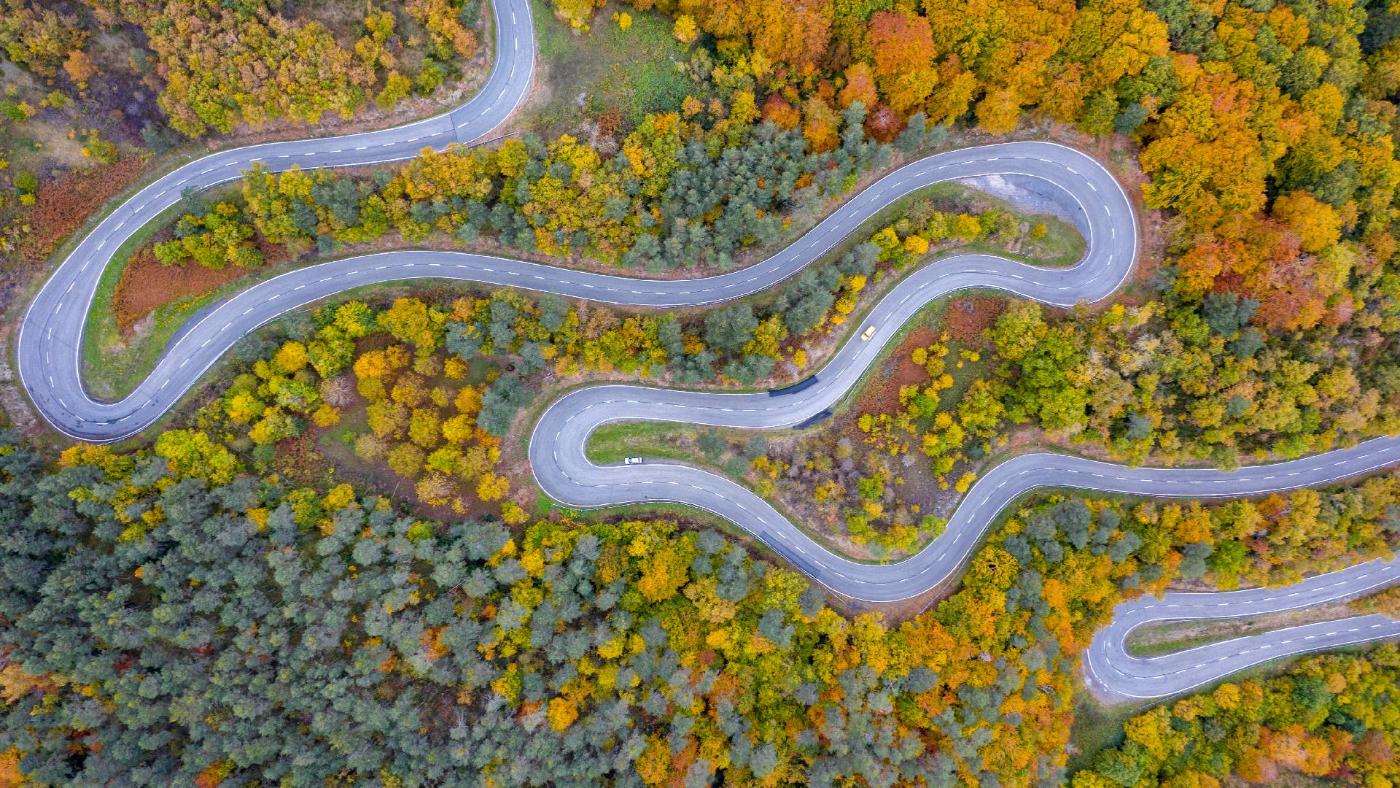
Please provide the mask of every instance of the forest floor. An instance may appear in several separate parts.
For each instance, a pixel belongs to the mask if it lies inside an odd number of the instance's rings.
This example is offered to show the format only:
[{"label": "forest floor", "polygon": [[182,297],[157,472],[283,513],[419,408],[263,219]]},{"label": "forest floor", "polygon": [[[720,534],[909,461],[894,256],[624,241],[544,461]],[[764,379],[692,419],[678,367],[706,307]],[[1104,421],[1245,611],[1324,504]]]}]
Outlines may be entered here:
[{"label": "forest floor", "polygon": [[[476,496],[474,483],[456,482],[453,496],[457,504],[436,506],[425,503],[415,494],[415,481],[396,474],[384,458],[365,460],[355,452],[355,438],[370,433],[366,409],[370,403],[356,391],[354,373],[344,372],[343,390],[346,401],[339,405],[340,419],[337,424],[325,427],[309,424],[305,432],[296,439],[278,444],[278,463],[289,475],[303,467],[309,475],[303,481],[330,486],[349,481],[356,489],[388,497],[406,510],[428,520],[451,522],[498,512],[501,504],[483,502]],[[454,390],[465,384],[479,384],[497,365],[491,359],[477,358],[470,363],[465,379],[453,381],[441,374],[423,378],[424,390],[430,390],[442,386]],[[359,342],[355,355],[359,357],[365,350],[380,349],[390,343],[386,336],[378,335]],[[520,477],[511,475],[513,493],[524,484]],[[457,411],[446,408],[439,410],[446,417]],[[502,472],[499,462],[492,472]],[[429,401],[421,407],[432,408]]]},{"label": "forest floor", "polygon": [[[606,140],[612,140],[620,130],[634,128],[650,113],[675,111],[687,96],[707,99],[687,73],[688,49],[671,35],[672,22],[660,13],[609,3],[596,12],[591,30],[578,33],[555,17],[548,0],[532,0],[538,56],[535,88],[508,127],[514,131],[533,131],[548,140],[566,132],[586,141],[608,154]],[[632,21],[628,30],[622,30],[612,16],[620,12],[628,13]]]}]

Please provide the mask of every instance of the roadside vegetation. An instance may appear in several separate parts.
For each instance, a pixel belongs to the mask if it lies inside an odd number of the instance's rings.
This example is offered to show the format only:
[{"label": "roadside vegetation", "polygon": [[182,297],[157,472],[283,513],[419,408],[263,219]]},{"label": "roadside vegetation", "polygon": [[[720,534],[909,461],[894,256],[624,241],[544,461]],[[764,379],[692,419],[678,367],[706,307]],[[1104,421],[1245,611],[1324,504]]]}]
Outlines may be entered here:
[{"label": "roadside vegetation", "polygon": [[1390,723],[1393,690],[1400,678],[1400,648],[1386,644],[1367,654],[1346,653],[1309,657],[1275,674],[1222,683],[1212,690],[1153,707],[1124,721],[1122,742],[1096,753],[1089,768],[1075,773],[1075,786],[1108,786],[1235,777],[1246,782],[1262,784],[1305,778],[1330,781],[1343,774],[1348,781],[1385,780],[1393,770],[1395,732]]},{"label": "roadside vegetation", "polygon": [[[85,341],[85,373],[95,391],[114,397],[131,390],[146,374],[187,317],[222,297],[292,265],[306,265],[324,259],[320,250],[330,248],[332,258],[405,243],[414,226],[346,229],[345,235],[360,240],[342,245],[328,240],[312,244],[302,236],[270,241],[265,230],[285,223],[277,216],[241,224],[234,236],[257,262],[248,270],[228,261],[229,248],[223,244],[228,221],[247,222],[245,206],[285,198],[259,194],[252,182],[245,182],[241,191],[204,201],[200,215],[220,218],[215,230],[185,220],[194,214],[174,210],[180,224],[151,235],[148,228],[119,250],[99,289]],[[778,348],[785,338],[820,328],[835,329],[904,273],[919,265],[959,251],[993,251],[1052,266],[1072,263],[1082,254],[1083,240],[1074,228],[1053,216],[1028,216],[1005,202],[953,184],[934,186],[904,201],[901,211],[874,218],[839,249],[782,289],[786,297],[767,292],[750,299],[760,321],[770,320],[762,343],[744,351],[724,375],[746,386],[801,370],[821,349],[818,345]],[[343,209],[367,216],[383,209],[383,194],[401,194],[408,189],[440,195],[448,188],[433,169],[426,184],[410,180],[423,171],[410,165],[394,171],[394,179],[376,190],[374,177],[326,176],[317,172],[310,202],[299,203],[330,218]],[[468,243],[436,226],[426,230],[419,246],[532,256],[489,223]],[[711,365],[726,351],[733,356],[757,336],[758,322],[744,330],[747,318],[731,310],[737,334],[706,357]],[[266,176],[271,188],[287,192],[300,188],[302,175],[295,171],[283,176]],[[419,208],[433,203],[427,198],[407,201],[400,195],[396,211],[408,222]],[[358,205],[346,209],[329,196],[347,191],[358,196]],[[702,359],[687,379],[692,384],[710,379]],[[594,263],[590,267],[612,271],[613,265]],[[796,312],[771,322],[790,306]],[[867,283],[880,285],[866,292]]]},{"label": "roadside vegetation", "polygon": [[[580,521],[556,512],[509,527],[486,513],[442,522],[405,513],[386,498],[360,492],[325,468],[318,482],[265,469],[258,451],[213,432],[172,429],[145,450],[75,445],[52,464],[8,438],[0,453],[0,509],[12,526],[0,549],[7,705],[0,717],[0,746],[10,751],[9,767],[38,781],[66,784],[143,770],[197,783],[272,774],[296,782],[392,775],[432,780],[464,767],[509,782],[599,780],[625,773],[659,785],[675,777],[899,780],[937,774],[950,781],[1064,776],[1079,653],[1125,595],[1159,590],[1192,566],[1182,534],[1119,502],[1045,496],[1018,506],[972,560],[960,588],[932,609],[894,625],[873,612],[848,618],[829,609],[801,575],[756,558],[715,531],[683,529],[667,518]],[[1359,775],[1392,775],[1393,715],[1361,712],[1393,687],[1394,645],[1363,656],[1329,656],[1323,682],[1305,682],[1313,705],[1278,707],[1242,702],[1258,692],[1246,681],[1234,706],[1226,684],[1203,711],[1243,709],[1261,723],[1240,743],[1269,742],[1274,735],[1328,744],[1299,762],[1282,743],[1226,761],[1189,762],[1214,774],[1253,768],[1328,773],[1342,763]],[[1114,780],[1128,768],[1181,770],[1175,748],[1155,749],[1149,724],[1132,721],[1123,750],[1104,750],[1076,780]],[[1300,709],[1338,703],[1350,716],[1310,716],[1302,729],[1287,724]],[[1365,481],[1368,500],[1397,496],[1395,478]],[[116,746],[136,734],[163,737],[160,749]],[[1174,724],[1154,729],[1175,739],[1210,734]],[[1147,713],[1189,716],[1182,701]],[[1284,569],[1293,573],[1315,568],[1309,555]],[[1329,502],[1362,493],[1343,488],[1326,492]],[[246,712],[233,718],[218,713],[236,700]],[[279,390],[292,391],[297,379],[273,377]],[[1290,676],[1317,675],[1311,659]],[[479,746],[444,746],[469,734]],[[1356,527],[1379,527],[1370,511]],[[618,753],[607,740],[634,742]],[[286,344],[273,362],[287,366]]]},{"label": "roadside vegetation", "polygon": [[[281,343],[265,336],[243,341],[236,353],[251,370],[235,368],[195,418],[204,430],[215,430],[249,451],[264,470],[276,467],[291,475],[297,466],[321,467],[322,452],[351,475],[415,487],[417,501],[433,514],[477,512],[481,505],[505,499],[510,485],[495,466],[502,461],[502,439],[529,432],[519,415],[542,401],[539,393],[597,379],[646,380],[671,384],[751,387],[798,373],[837,342],[870,277],[888,278],[914,261],[891,259],[876,243],[868,241],[832,261],[822,262],[761,300],[682,315],[630,315],[602,306],[497,289],[488,295],[453,296],[463,288],[445,287],[439,301],[400,297],[382,309],[354,299],[280,321]],[[526,489],[509,504],[513,520],[534,505]],[[929,216],[947,216],[926,206]],[[527,472],[517,464],[511,475]]]},{"label": "roadside vegetation", "polygon": [[[1338,164],[1335,176],[1350,179],[1338,193],[1300,175],[1313,151],[1303,144],[1331,139],[1343,158],[1378,143],[1368,124],[1328,126],[1319,100],[1341,88],[1319,77],[1273,87],[1313,132],[1298,139],[1295,151],[1263,168],[1233,116],[1216,117],[1221,137],[1193,147],[1174,135],[1178,118],[1222,76],[1186,84],[1187,61],[1150,53],[1133,62],[1118,82],[1144,97],[1119,109],[1122,127],[1142,144],[1150,206],[1157,174],[1194,196],[1164,221],[1168,258],[1144,296],[1100,314],[1053,315],[1033,305],[1016,308],[1018,346],[1000,349],[1013,377],[1007,414],[1012,423],[1032,422],[1061,443],[1123,461],[1222,466],[1320,451],[1397,428],[1400,374],[1389,349],[1397,300],[1389,285],[1390,234],[1379,206],[1389,187]],[[171,264],[257,265],[262,242],[288,247],[295,256],[396,233],[401,243],[422,244],[440,232],[465,245],[487,242],[548,259],[585,259],[668,275],[727,269],[792,235],[792,216],[814,215],[897,155],[939,144],[948,134],[925,100],[900,113],[895,83],[866,79],[858,48],[841,90],[796,103],[782,90],[761,101],[763,81],[728,48],[711,49],[678,20],[693,93],[678,112],[645,115],[635,128],[620,127],[609,137],[514,138],[495,148],[435,154],[376,181],[323,173],[250,174],[241,199],[181,219],[183,230],[157,248]],[[1248,230],[1225,225],[1210,206],[1247,198],[1256,172],[1287,199]],[[1245,185],[1179,181],[1191,159],[1223,145],[1247,160],[1238,172]],[[876,53],[920,39],[928,22],[904,12],[879,12],[868,45]],[[1006,93],[991,91],[974,112],[985,132],[999,131]],[[1129,16],[1152,47],[1171,47],[1170,34],[1153,16]],[[1369,83],[1352,84],[1354,114],[1380,110]],[[1324,30],[1336,21],[1289,10],[1286,17]],[[1122,54],[1109,48],[1076,54],[1092,64]],[[1102,91],[1083,99],[1081,112],[1101,112]],[[1297,63],[1332,55],[1300,45]],[[602,16],[609,37],[631,32]],[[762,379],[761,363],[733,378]],[[1230,12],[1264,25],[1247,8]],[[1254,74],[1229,83],[1239,92]],[[1077,120],[1087,131],[1095,128],[1087,115]],[[808,84],[789,85],[800,97]],[[838,25],[828,35],[851,35]]]}]

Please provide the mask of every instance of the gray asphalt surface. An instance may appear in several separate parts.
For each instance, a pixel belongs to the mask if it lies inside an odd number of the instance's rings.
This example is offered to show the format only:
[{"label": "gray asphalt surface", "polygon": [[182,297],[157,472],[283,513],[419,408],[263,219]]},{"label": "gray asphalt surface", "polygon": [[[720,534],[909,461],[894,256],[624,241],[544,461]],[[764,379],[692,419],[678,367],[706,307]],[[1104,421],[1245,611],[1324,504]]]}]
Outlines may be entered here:
[{"label": "gray asphalt surface", "polygon": [[1147,624],[1178,620],[1191,621],[1242,618],[1294,610],[1341,599],[1348,599],[1394,584],[1400,575],[1400,562],[1395,560],[1371,561],[1284,587],[1208,593],[1168,593],[1162,598],[1143,597],[1118,605],[1111,624],[1097,633],[1085,655],[1085,675],[1098,691],[1118,699],[1149,699],[1186,692],[1212,682],[1234,672],[1278,658],[1400,636],[1400,622],[1383,615],[1363,615],[1315,623],[1236,638],[1158,656],[1142,657],[1130,655],[1125,646],[1126,637],[1135,629]]},{"label": "gray asphalt surface", "polygon": [[[478,140],[511,114],[529,88],[535,54],[528,5],[524,0],[494,0],[497,35],[496,68],[479,96],[445,115],[381,132],[255,146],[213,154],[159,179],[112,213],[75,250],[40,291],[22,323],[17,349],[21,379],[38,409],[55,428],[74,438],[102,443],[137,434],[170,408],[237,339],[292,309],[355,287],[414,278],[458,279],[635,306],[693,306],[726,301],[771,288],[832,248],[882,207],[925,185],[974,177],[1005,176],[1037,180],[1075,204],[1089,245],[1085,258],[1069,269],[1040,269],[990,255],[958,255],[912,273],[872,309],[810,387],[784,396],[677,391],[625,385],[592,386],[562,396],[543,414],[531,438],[529,459],[545,492],[569,506],[592,507],[644,501],[672,501],[706,509],[737,523],[831,591],[860,601],[889,602],[916,596],[956,573],[996,514],[1020,495],[1045,486],[1188,498],[1231,497],[1323,484],[1375,470],[1400,459],[1400,440],[1387,438],[1293,462],[1246,468],[1234,472],[1132,468],[1052,454],[1021,455],[992,469],[971,489],[943,534],[911,559],[882,565],[853,562],[827,551],[749,490],[711,472],[674,463],[603,467],[590,463],[582,451],[589,433],[604,422],[640,419],[762,429],[791,427],[831,406],[855,385],[885,345],[917,310],[937,298],[968,288],[998,289],[1058,306],[1100,300],[1114,292],[1130,272],[1137,249],[1137,229],[1131,204],[1115,179],[1094,160],[1073,149],[1047,142],[1016,142],[943,153],[904,166],[855,196],[792,245],[757,265],[724,275],[685,281],[647,280],[590,273],[482,255],[409,250],[354,257],[294,270],[259,283],[204,313],[174,339],[150,376],[120,402],[95,402],[83,389],[80,372],[83,325],[102,272],[112,253],[138,228],[178,200],[182,192],[233,179],[257,160],[271,168],[345,166],[409,158],[423,148]],[[1370,579],[1342,575],[1339,583],[1325,582],[1314,603],[1355,593]],[[1287,629],[1263,635],[1280,654],[1306,650]],[[1142,689],[1107,670],[1103,681],[1126,693]],[[1200,669],[1221,675],[1234,663],[1217,662]],[[876,330],[867,342],[858,338],[868,325]],[[1104,656],[1129,665],[1109,648]]]}]

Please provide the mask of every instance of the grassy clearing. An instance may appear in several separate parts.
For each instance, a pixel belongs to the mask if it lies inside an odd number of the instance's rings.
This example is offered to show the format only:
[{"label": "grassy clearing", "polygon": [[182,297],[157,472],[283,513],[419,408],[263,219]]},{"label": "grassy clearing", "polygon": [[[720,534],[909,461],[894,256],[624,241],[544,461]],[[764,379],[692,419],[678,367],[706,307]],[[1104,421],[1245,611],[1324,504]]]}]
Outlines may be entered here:
[{"label": "grassy clearing", "polygon": [[1187,622],[1183,621],[1149,625],[1133,631],[1126,639],[1125,648],[1133,656],[1148,657],[1177,652],[1218,642],[1265,629],[1254,621],[1243,627],[1239,622]]},{"label": "grassy clearing", "polygon": [[988,351],[979,351],[979,357],[977,361],[965,360],[959,357],[959,353],[965,350],[976,350],[963,345],[954,340],[947,343],[950,350],[947,372],[953,379],[953,386],[940,393],[940,411],[949,411],[959,402],[970,385],[978,379],[989,377],[993,369],[993,354]]},{"label": "grassy clearing", "polygon": [[[686,96],[695,94],[699,87],[678,68],[687,61],[686,48],[671,36],[669,20],[657,13],[606,6],[597,13],[591,31],[577,34],[554,16],[549,2],[532,0],[540,65],[545,72],[548,95],[543,104],[527,111],[523,120],[525,126],[545,136],[576,130],[582,123],[614,110],[629,127],[638,125],[647,113],[675,111]],[[623,32],[611,18],[614,10],[625,10],[633,19],[630,29]]]},{"label": "grassy clearing", "polygon": [[680,447],[677,442],[679,438],[695,432],[693,427],[665,422],[615,422],[603,425],[590,436],[585,449],[586,455],[591,461],[601,464],[621,463],[625,457],[640,454],[650,457],[690,461],[695,459],[691,454]]},{"label": "grassy clearing", "polygon": [[1146,708],[1147,703],[1103,705],[1086,689],[1081,686],[1076,690],[1072,725],[1070,735],[1070,756],[1067,766],[1068,773],[1087,767],[1100,751],[1120,745],[1124,739],[1123,726],[1126,721]]},{"label": "grassy clearing", "polygon": [[[257,281],[282,272],[287,269],[269,270],[267,276],[242,277],[205,294],[180,298],[156,309],[149,329],[129,340],[120,340],[110,308],[102,316],[103,329],[96,329],[91,314],[84,340],[84,381],[90,392],[99,397],[120,398],[130,393],[149,374],[172,339],[185,325],[190,318],[205,307],[238,293]],[[101,330],[101,334],[95,337],[94,332]],[[119,344],[112,346],[113,337]]]},{"label": "grassy clearing", "polygon": [[[586,457],[598,464],[619,463],[627,456],[644,455],[648,458],[669,459],[718,468],[729,463],[719,462],[723,455],[705,456],[695,444],[703,433],[717,433],[729,444],[743,446],[752,436],[772,434],[773,430],[753,430],[698,426],[665,422],[628,421],[603,424],[590,436],[585,448]],[[724,474],[742,483],[731,471],[723,470]],[[747,468],[747,458],[737,457],[742,460]]]},{"label": "grassy clearing", "polygon": [[1071,266],[1083,256],[1087,248],[1086,240],[1073,225],[1052,215],[1028,213],[1008,202],[984,192],[952,182],[943,182],[919,190],[892,205],[899,207],[894,215],[888,216],[882,211],[885,223],[901,214],[910,201],[921,198],[938,200],[943,199],[970,204],[978,208],[992,208],[1012,215],[1020,222],[1030,226],[1043,225],[1045,234],[1038,238],[1028,236],[1022,239],[1020,248],[1013,252],[986,241],[977,241],[964,247],[961,252],[981,252],[1003,256],[1033,265],[1050,268]]},{"label": "grassy clearing", "polygon": [[1048,234],[1034,243],[1039,245],[1040,249],[1029,262],[1050,267],[1069,267],[1082,258],[1087,250],[1087,242],[1075,227],[1055,217],[1047,217],[1044,221]]},{"label": "grassy clearing", "polygon": [[1128,635],[1125,645],[1128,652],[1134,656],[1147,657],[1169,653],[1276,629],[1338,619],[1355,613],[1344,603],[1335,603],[1270,615],[1208,621],[1169,621],[1140,627]]},{"label": "grassy clearing", "polygon": [[36,118],[14,127],[9,149],[10,166],[16,173],[37,173],[56,167],[88,167],[93,166],[80,155],[82,143],[67,137],[66,130],[59,128],[54,124]]}]

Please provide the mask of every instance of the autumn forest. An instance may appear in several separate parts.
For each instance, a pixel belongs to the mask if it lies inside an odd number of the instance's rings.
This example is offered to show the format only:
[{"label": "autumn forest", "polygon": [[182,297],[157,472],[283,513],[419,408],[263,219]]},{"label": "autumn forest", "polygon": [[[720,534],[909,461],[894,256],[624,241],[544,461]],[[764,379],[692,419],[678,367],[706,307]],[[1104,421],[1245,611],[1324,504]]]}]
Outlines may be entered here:
[{"label": "autumn forest", "polygon": [[[1165,594],[1279,587],[1400,550],[1400,469],[1242,498],[1176,499],[1043,487],[993,515],[956,576],[898,604],[874,604],[833,591],[739,523],[675,503],[573,508],[546,494],[530,465],[532,431],[551,401],[599,382],[749,394],[803,384],[862,336],[867,314],[919,272],[970,252],[1068,272],[1090,247],[1083,223],[1041,195],[987,177],[927,186],[888,204],[793,275],[742,299],[663,309],[448,279],[414,279],[350,288],[249,330],[149,429],[111,442],[82,442],[51,428],[8,351],[0,381],[0,784],[263,784],[1032,785],[1400,784],[1400,643],[1383,642],[1268,662],[1165,699],[1110,699],[1086,678],[1085,654],[1121,602]],[[1236,469],[1354,447],[1400,429],[1400,9],[1379,0],[714,0],[532,0],[535,72],[521,103],[488,138],[426,147],[411,158],[334,167],[250,165],[233,179],[192,190],[110,250],[74,349],[87,394],[115,402],[135,392],[189,327],[246,288],[317,264],[404,249],[470,253],[634,279],[685,280],[743,271],[789,246],[889,173],[928,156],[1003,141],[1050,140],[1094,156],[1121,185],[1137,214],[1137,262],[1112,297],[1064,308],[982,287],[935,299],[906,323],[840,402],[804,423],[774,431],[623,419],[595,430],[583,450],[597,464],[680,462],[745,486],[830,553],[871,565],[905,561],[941,536],[966,493],[1008,458],[1040,450],[1135,467]],[[385,129],[438,116],[487,89],[503,20],[488,1],[0,0],[0,339],[14,348],[30,302],[87,233],[149,182],[216,150]],[[1147,628],[1124,648],[1139,656],[1173,652],[1255,631],[1219,622]],[[1277,627],[1371,613],[1400,618],[1400,591],[1380,589],[1264,623]]]}]

